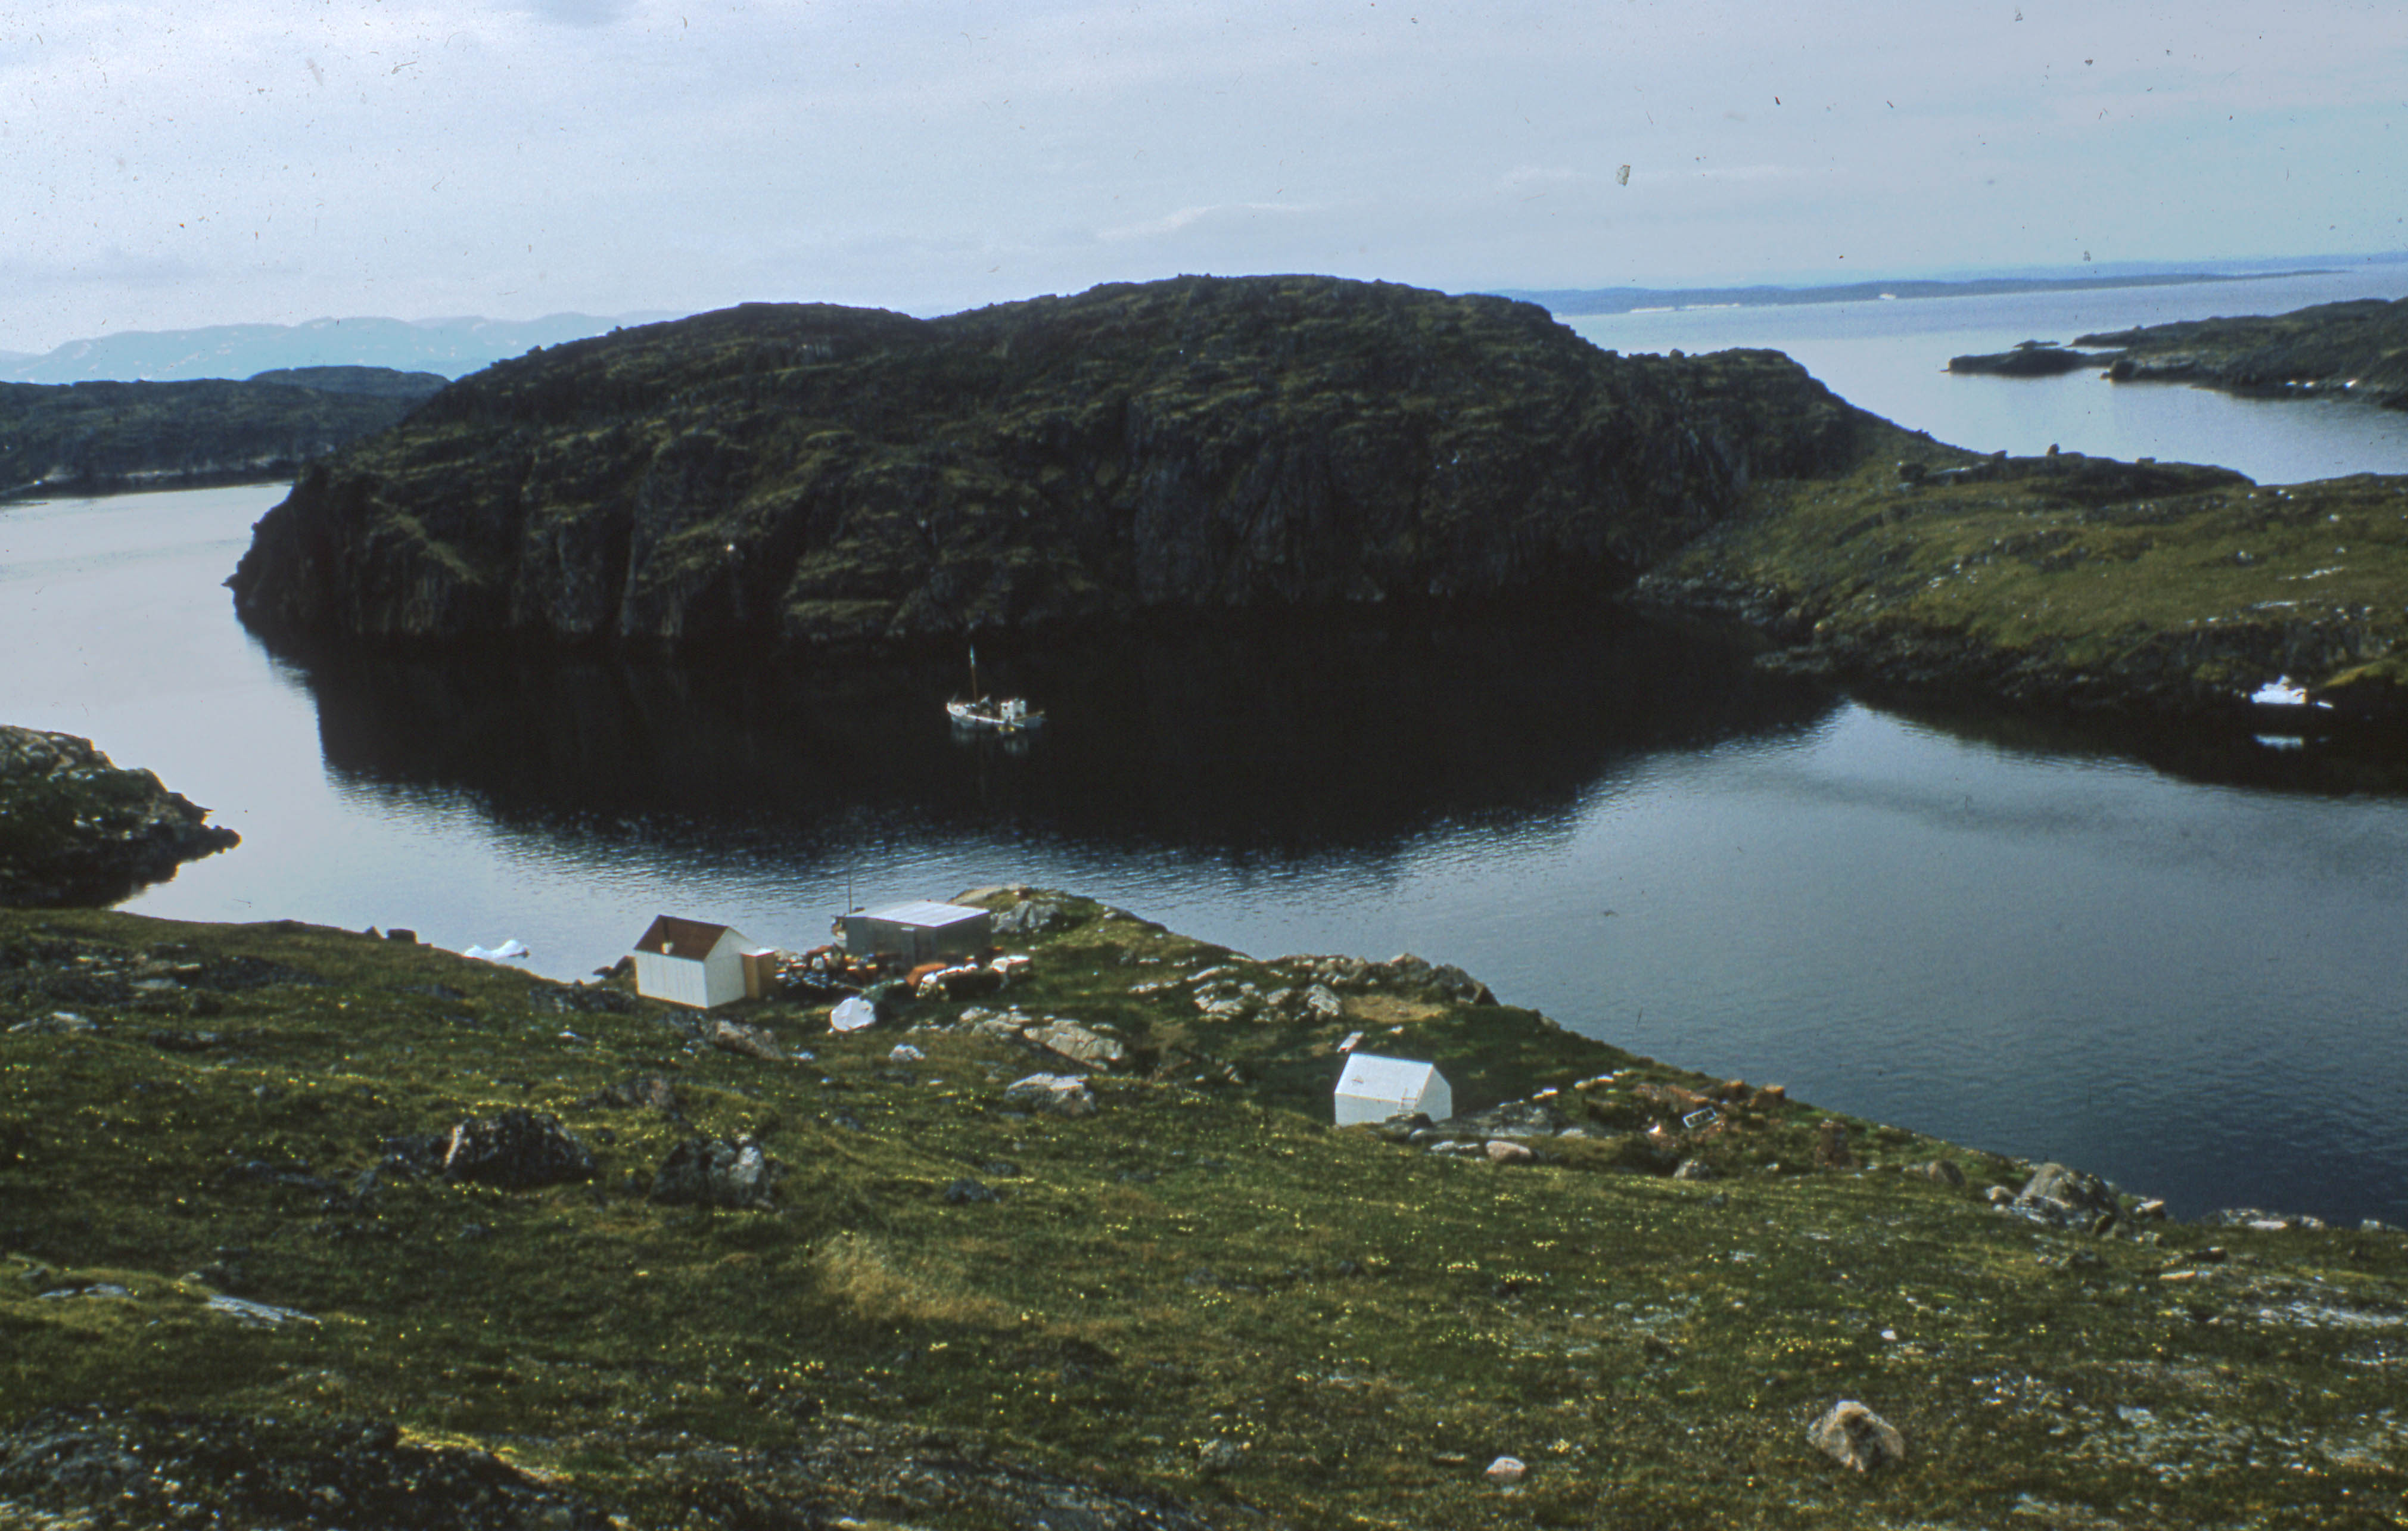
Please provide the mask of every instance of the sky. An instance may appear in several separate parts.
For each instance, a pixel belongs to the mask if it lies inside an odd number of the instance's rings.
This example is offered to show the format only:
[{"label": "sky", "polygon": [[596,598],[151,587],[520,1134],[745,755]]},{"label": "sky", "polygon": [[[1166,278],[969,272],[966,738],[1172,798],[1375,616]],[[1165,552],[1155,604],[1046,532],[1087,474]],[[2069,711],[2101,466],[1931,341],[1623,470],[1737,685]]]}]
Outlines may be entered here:
[{"label": "sky", "polygon": [[1460,290],[1835,281],[2128,261],[2163,263],[2408,249],[2408,21],[2396,4],[1941,0],[1823,6],[1611,0],[1327,0],[1292,5],[527,0],[506,4],[278,0],[12,6],[0,0],[0,346],[25,352],[118,331],[337,317],[686,312],[752,299],[842,302],[924,313],[1190,272],[1315,271]]}]

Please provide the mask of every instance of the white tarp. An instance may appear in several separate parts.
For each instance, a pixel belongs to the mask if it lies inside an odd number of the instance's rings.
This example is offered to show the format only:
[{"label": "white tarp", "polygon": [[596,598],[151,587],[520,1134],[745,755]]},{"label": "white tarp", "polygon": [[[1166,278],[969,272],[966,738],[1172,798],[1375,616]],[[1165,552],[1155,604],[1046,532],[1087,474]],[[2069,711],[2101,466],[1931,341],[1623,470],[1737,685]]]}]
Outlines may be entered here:
[{"label": "white tarp", "polygon": [[856,995],[843,1000],[833,1009],[830,1018],[831,1030],[838,1032],[849,1032],[866,1028],[875,1023],[878,1015],[874,1002],[863,996]]},{"label": "white tarp", "polygon": [[1394,1117],[1422,1113],[1439,1121],[1453,1116],[1451,1087],[1432,1063],[1353,1052],[1335,1088],[1334,1098],[1336,1123],[1341,1125],[1384,1121]]},{"label": "white tarp", "polygon": [[473,959],[492,961],[505,961],[522,959],[530,955],[530,949],[514,938],[507,938],[496,947],[490,949],[474,945],[463,950],[461,955]]}]

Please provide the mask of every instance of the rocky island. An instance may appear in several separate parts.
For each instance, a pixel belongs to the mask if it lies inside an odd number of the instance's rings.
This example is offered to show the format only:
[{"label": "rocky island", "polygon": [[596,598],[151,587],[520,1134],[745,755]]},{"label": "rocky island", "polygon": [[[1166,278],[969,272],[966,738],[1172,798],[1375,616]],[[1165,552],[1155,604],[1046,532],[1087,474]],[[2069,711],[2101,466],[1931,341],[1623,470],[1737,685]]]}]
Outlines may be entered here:
[{"label": "rocky island", "polygon": [[304,463],[394,424],[445,384],[439,376],[372,367],[287,368],[242,381],[213,379],[165,382],[0,383],[0,501],[30,495],[94,495],[124,491],[270,481],[292,477]]},{"label": "rocky island", "polygon": [[1854,409],[1776,352],[1622,357],[1597,350],[1530,305],[1321,278],[1186,279],[925,320],[820,306],[753,306],[559,346],[464,379],[394,430],[314,465],[262,522],[231,583],[242,619],[276,641],[418,646],[470,637],[652,652],[738,643],[749,653],[912,645],[1116,622],[1558,603],[1572,609],[1620,597],[1747,621],[1782,647],[1774,663],[1836,676],[2138,717],[2251,723],[2251,699],[2272,685],[2300,691],[2318,719],[2400,720],[2408,693],[2392,650],[2408,612],[2401,481],[2370,478],[2267,490],[2226,470],[2079,458],[1985,460]]},{"label": "rocky island", "polygon": [[1598,351],[1531,305],[1322,278],[1182,279],[1012,304],[930,321],[828,306],[757,305],[558,346],[464,379],[394,432],[314,465],[264,522],[232,582],[243,620],[272,636],[411,640],[505,635],[627,646],[890,644],[1144,616],[1160,619],[1590,592],[1627,578],[1729,513],[1753,476],[1821,474],[1855,461],[1884,428],[1772,352],[1624,358]]},{"label": "rocky island", "polygon": [[2068,347],[2029,339],[2004,352],[1951,358],[1950,372],[2020,377],[2053,376],[2094,366],[2115,382],[2180,382],[2255,397],[2325,397],[2408,408],[2408,300],[2358,299],[2314,306],[2280,315],[2213,318],[2082,335]]},{"label": "rocky island", "polygon": [[88,740],[69,735],[0,724],[0,907],[101,906],[126,898],[143,885],[172,878],[179,865],[238,844],[235,831],[207,823],[208,810],[165,789],[152,772],[119,768]]},{"label": "rocky island", "polygon": [[[638,997],[617,980],[562,985],[405,941],[300,923],[186,924],[99,911],[0,912],[0,1318],[12,1369],[0,1399],[0,1521],[229,1527],[1083,1526],[1151,1531],[1372,1523],[1443,1526],[2384,1524],[2408,1487],[2408,1433],[2396,1415],[2397,1330],[2408,1318],[2408,1238],[2244,1209],[2182,1224],[2133,1190],[1819,1110],[1773,1086],[1698,1076],[1578,1037],[1417,957],[1246,956],[1064,893],[977,890],[1019,962],[995,993],[892,992],[867,1030],[831,1032],[826,1000],[791,994],[698,1012]],[[1454,1118],[1335,1128],[1329,1095],[1350,1048],[1435,1062],[1455,1084]]]}]

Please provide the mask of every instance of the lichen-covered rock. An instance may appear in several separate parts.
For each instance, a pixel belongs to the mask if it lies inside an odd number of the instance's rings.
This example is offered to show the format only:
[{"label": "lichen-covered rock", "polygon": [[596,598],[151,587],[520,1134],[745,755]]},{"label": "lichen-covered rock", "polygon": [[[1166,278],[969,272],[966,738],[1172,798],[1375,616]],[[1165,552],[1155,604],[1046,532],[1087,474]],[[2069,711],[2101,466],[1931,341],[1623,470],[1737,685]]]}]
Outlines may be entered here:
[{"label": "lichen-covered rock", "polygon": [[1001,306],[929,321],[823,305],[752,305],[552,348],[463,379],[394,430],[312,467],[260,527],[232,582],[242,619],[266,632],[403,640],[509,632],[652,645],[725,639],[805,646],[899,640],[1103,618],[1450,601],[1549,589],[1586,597],[1726,518],[1752,476],[1808,474],[1853,460],[1868,421],[1775,352],[1619,357],[1594,348],[1534,305],[1319,277],[1188,278]]},{"label": "lichen-covered rock", "polygon": [[733,1141],[695,1138],[677,1143],[653,1177],[650,1199],[667,1205],[705,1205],[742,1209],[766,1209],[774,1205],[774,1189],[785,1167],[768,1156],[755,1138],[744,1138]]},{"label": "lichen-covered rock", "polygon": [[1840,1400],[1810,1427],[1809,1438],[1813,1445],[1838,1463],[1862,1472],[1905,1462],[1905,1443],[1899,1430],[1862,1403],[1854,1400]]},{"label": "lichen-covered rock", "polygon": [[1036,1074],[1015,1081],[1006,1088],[1005,1105],[1047,1114],[1072,1118],[1092,1115],[1097,1109],[1097,1101],[1084,1080],[1076,1076]]},{"label": "lichen-covered rock", "polygon": [[239,843],[235,831],[207,824],[208,810],[167,790],[150,771],[117,768],[91,741],[70,735],[0,724],[0,906],[46,908],[109,905],[129,896],[142,886],[171,878],[180,864]]},{"label": "lichen-covered rock", "polygon": [[1117,1066],[1127,1059],[1126,1046],[1117,1039],[1069,1021],[1056,1019],[1028,1029],[1022,1034],[1028,1039],[1074,1061],[1098,1066]]},{"label": "lichen-covered rock", "polygon": [[595,1160],[583,1145],[555,1116],[515,1107],[490,1117],[466,1119],[452,1128],[441,1167],[452,1179],[493,1185],[507,1189],[529,1189],[549,1184],[590,1180],[595,1172]]}]

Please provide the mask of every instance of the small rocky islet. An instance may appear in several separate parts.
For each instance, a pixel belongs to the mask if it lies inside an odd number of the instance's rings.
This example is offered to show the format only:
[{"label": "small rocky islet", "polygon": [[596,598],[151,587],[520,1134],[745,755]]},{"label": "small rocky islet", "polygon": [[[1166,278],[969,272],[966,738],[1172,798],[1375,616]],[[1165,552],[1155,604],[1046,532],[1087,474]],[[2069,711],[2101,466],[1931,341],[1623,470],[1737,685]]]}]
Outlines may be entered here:
[{"label": "small rocky islet", "polygon": [[2270,686],[2317,725],[2396,724],[2408,718],[2408,678],[2392,653],[2408,616],[2408,480],[2371,476],[2272,489],[2219,469],[2080,458],[1985,459],[1856,410],[1774,351],[1623,357],[1596,349],[1530,304],[1302,276],[1123,284],[932,320],[815,305],[754,305],[554,347],[461,379],[394,429],[316,462],[264,521],[231,582],[242,620],[279,644],[421,647],[500,640],[647,653],[726,648],[794,657],[1054,636],[1105,625],[1422,612],[1627,601],[1739,620],[1770,641],[1768,664],[1934,694],[2250,729]]},{"label": "small rocky islet", "polygon": [[208,811],[168,789],[150,771],[118,767],[88,739],[67,734],[0,724],[0,908],[97,906],[119,902],[148,883],[167,880],[181,864],[237,845],[239,835],[208,822]]},{"label": "small rocky islet", "polygon": [[[2408,1309],[2408,1238],[2243,1209],[2191,1223],[2068,1166],[2027,1164],[1817,1109],[1775,1087],[1697,1076],[1567,1032],[1420,958],[1247,957],[1077,895],[1012,887],[963,894],[1003,914],[1013,976],[973,999],[882,994],[876,1025],[836,1033],[824,998],[769,997],[700,1013],[640,997],[618,979],[566,985],[394,938],[305,924],[194,925],[102,911],[0,911],[0,1310],[14,1369],[0,1416],[0,1518],[178,1525],[1313,1525],[1345,1519],[1457,1525],[2382,1524],[2408,1488],[2408,1438],[2390,1373]],[[1335,1128],[1329,1094],[1350,1047],[1436,1061],[1455,1084],[1456,1117]]]}]

